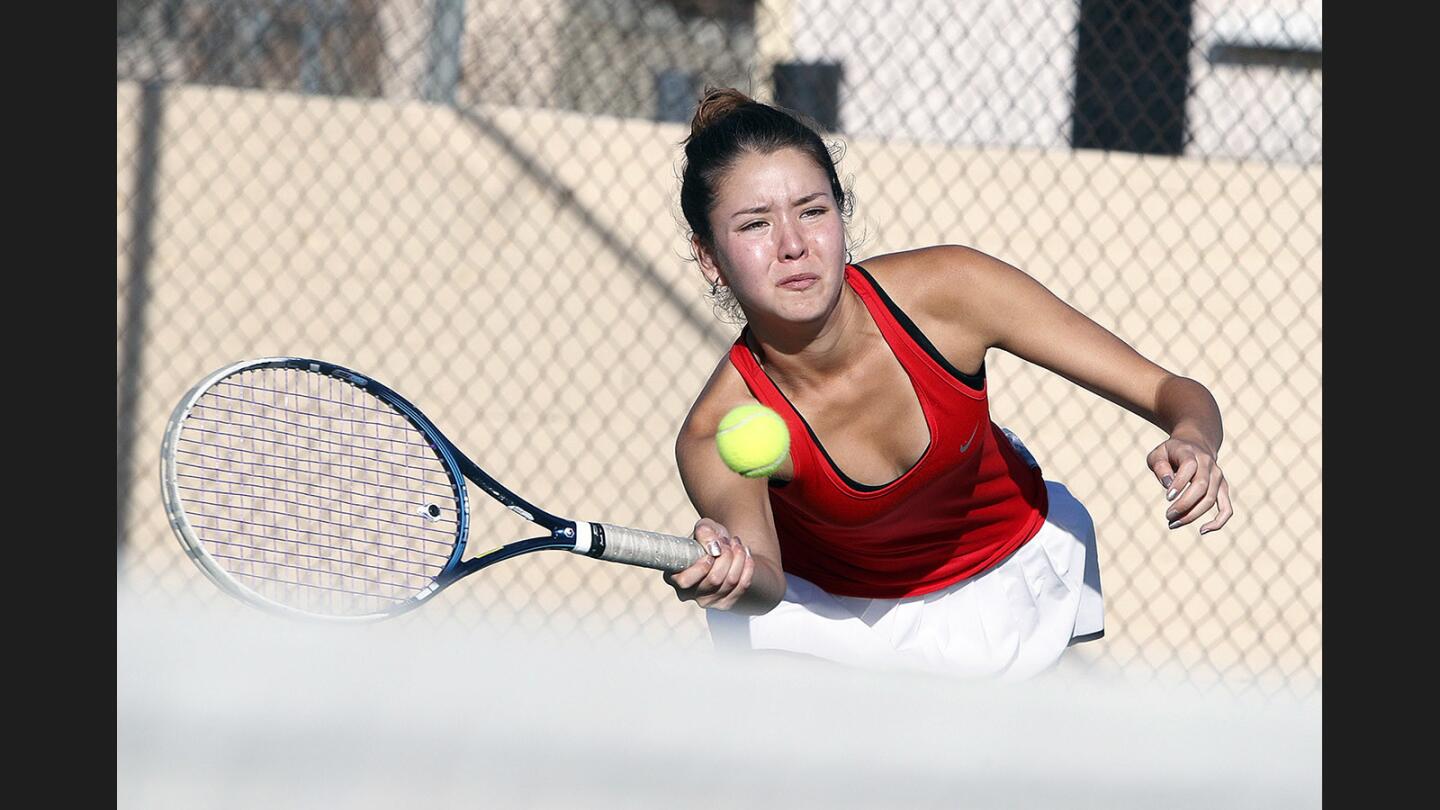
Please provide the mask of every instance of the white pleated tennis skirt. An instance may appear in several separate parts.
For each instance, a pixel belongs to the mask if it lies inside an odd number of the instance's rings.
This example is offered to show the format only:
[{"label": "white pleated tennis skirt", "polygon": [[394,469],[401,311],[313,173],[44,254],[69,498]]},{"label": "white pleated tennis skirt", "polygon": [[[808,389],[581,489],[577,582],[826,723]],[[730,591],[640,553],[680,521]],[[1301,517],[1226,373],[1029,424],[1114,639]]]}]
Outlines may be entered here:
[{"label": "white pleated tennis skirt", "polygon": [[720,651],[770,650],[789,651],[868,669],[933,671],[964,677],[1022,680],[1042,673],[1055,665],[1068,646],[1103,636],[1104,614],[1094,524],[1089,513],[1063,484],[1046,480],[1049,514],[1038,533],[996,566],[982,574],[931,594],[898,599],[833,596],[802,577],[786,574],[787,588],[781,603],[765,615],[751,616],[713,609],[706,612],[712,639]]}]

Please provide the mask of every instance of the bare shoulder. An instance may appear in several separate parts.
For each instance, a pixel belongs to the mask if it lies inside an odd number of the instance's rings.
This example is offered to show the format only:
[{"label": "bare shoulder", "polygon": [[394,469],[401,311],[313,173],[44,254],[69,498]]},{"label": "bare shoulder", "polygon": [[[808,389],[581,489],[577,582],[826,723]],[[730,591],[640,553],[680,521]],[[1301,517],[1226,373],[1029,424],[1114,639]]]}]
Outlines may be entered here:
[{"label": "bare shoulder", "polygon": [[988,322],[999,274],[1019,271],[974,248],[955,244],[944,244],[883,255],[860,262],[899,309],[906,314],[944,357],[956,368],[977,375],[982,368],[987,349],[994,345],[994,328]]},{"label": "bare shoulder", "polygon": [[942,244],[881,255],[859,262],[901,308],[915,315],[944,318],[964,312],[965,302],[974,300],[975,287],[992,282],[995,272],[1010,267],[1002,262],[974,248],[957,244]]},{"label": "bare shoulder", "polygon": [[727,351],[721,358],[686,415],[679,432],[677,444],[684,445],[692,442],[713,440],[717,424],[729,410],[740,405],[757,402],[744,381],[731,362]]},{"label": "bare shoulder", "polygon": [[[718,492],[747,491],[768,509],[767,488],[762,479],[748,479],[735,475],[726,468],[715,451],[715,438],[719,424],[728,412],[738,406],[759,403],[740,374],[731,362],[728,351],[713,372],[684,419],[676,438],[675,453],[682,481],[699,511],[706,516],[712,513],[701,506]],[[787,457],[771,478],[779,480],[790,480],[794,474],[793,461]]]}]

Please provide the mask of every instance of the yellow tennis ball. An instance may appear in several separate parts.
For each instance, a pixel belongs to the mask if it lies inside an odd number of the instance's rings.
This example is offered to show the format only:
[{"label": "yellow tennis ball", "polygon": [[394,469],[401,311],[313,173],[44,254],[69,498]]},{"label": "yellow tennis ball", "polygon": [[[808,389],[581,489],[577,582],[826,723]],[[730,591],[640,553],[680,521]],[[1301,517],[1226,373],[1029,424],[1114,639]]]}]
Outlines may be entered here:
[{"label": "yellow tennis ball", "polygon": [[788,429],[784,421],[774,410],[759,404],[745,404],[730,410],[720,421],[716,436],[716,445],[720,456],[730,469],[747,477],[756,478],[767,477],[775,472],[787,457],[790,441]]}]

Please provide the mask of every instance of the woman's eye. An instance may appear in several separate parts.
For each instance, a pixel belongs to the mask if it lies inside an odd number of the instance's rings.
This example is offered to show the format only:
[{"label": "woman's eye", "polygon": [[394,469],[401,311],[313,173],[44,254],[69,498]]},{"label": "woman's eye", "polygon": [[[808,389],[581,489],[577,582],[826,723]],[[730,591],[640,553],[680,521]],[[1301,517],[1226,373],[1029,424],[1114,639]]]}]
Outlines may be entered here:
[{"label": "woman's eye", "polygon": [[821,208],[814,208],[808,210],[804,212],[803,216],[815,215],[819,215],[824,213],[825,209]]},{"label": "woman's eye", "polygon": [[762,221],[755,221],[746,224],[741,227],[741,231],[751,230],[763,225],[765,223]]}]

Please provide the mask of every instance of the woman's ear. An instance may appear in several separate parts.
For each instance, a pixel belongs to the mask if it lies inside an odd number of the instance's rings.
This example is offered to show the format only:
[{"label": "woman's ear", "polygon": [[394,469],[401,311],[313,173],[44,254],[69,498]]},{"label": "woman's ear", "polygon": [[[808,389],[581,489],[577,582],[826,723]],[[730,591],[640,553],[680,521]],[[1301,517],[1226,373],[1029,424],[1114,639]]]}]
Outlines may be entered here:
[{"label": "woman's ear", "polygon": [[707,281],[713,286],[727,286],[727,283],[713,255],[706,247],[700,238],[692,235],[691,240],[692,250]]}]

